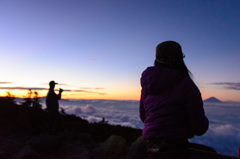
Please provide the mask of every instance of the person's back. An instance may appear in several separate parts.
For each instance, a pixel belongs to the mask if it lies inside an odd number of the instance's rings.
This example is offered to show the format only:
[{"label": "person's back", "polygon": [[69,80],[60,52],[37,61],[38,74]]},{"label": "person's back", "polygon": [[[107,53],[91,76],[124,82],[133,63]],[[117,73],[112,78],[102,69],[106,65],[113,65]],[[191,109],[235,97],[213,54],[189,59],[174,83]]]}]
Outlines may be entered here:
[{"label": "person's back", "polygon": [[142,90],[142,104],[140,112],[142,121],[144,122],[143,137],[147,139],[153,139],[165,137],[170,138],[178,138],[185,139],[193,137],[195,135],[201,135],[207,131],[208,125],[208,121],[205,117],[202,105],[202,101],[200,93],[198,89],[189,77],[179,71],[159,66],[149,67],[143,72],[141,80]]},{"label": "person's back", "polygon": [[55,93],[53,89],[49,89],[46,99],[46,102],[47,110],[51,112],[55,112],[58,111],[59,107],[59,103],[58,102],[59,98],[57,94]]}]

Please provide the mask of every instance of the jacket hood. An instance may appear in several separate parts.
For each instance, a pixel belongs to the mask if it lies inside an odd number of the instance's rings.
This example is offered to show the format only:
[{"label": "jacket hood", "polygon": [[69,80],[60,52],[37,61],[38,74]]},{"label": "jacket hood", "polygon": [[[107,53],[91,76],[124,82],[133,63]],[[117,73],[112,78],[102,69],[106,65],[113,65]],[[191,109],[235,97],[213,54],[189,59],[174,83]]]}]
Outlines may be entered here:
[{"label": "jacket hood", "polygon": [[163,67],[161,66],[151,66],[153,67],[148,67],[142,74],[141,81],[142,91],[147,93],[150,94],[158,94],[174,86],[174,85],[179,83],[183,79],[188,76],[183,73],[177,70],[172,69]]}]

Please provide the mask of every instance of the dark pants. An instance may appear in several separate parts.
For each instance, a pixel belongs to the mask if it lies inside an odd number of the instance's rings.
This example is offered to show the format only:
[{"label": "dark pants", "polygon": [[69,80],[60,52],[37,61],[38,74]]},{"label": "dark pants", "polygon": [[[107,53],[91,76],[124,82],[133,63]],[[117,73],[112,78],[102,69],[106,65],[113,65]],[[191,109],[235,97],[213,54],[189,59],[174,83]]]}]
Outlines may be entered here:
[{"label": "dark pants", "polygon": [[159,140],[147,140],[147,147],[149,159],[238,159],[235,157],[231,157],[218,154],[217,154],[215,150],[209,147],[202,145],[198,144],[190,143],[186,140],[172,139],[163,139]]},{"label": "dark pants", "polygon": [[49,111],[49,125],[48,132],[52,133],[56,133],[59,129],[60,125],[60,116],[59,112],[54,111],[53,113],[53,111]]}]

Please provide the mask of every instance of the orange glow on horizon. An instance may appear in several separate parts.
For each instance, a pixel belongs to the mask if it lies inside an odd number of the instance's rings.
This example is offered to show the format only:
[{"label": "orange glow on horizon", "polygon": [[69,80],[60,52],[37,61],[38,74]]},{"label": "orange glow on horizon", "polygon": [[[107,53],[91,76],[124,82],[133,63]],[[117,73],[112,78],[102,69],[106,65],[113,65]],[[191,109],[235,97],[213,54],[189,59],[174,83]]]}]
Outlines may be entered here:
[{"label": "orange glow on horizon", "polygon": [[[107,93],[101,93],[95,92],[95,93],[75,92],[64,92],[63,90],[62,97],[64,99],[95,99],[116,100],[139,100],[140,98],[140,89],[138,88],[129,89],[128,91],[122,89],[117,91],[111,90],[105,92]],[[202,99],[204,100],[211,97],[215,97],[220,100],[223,101],[229,101],[229,100],[233,101],[240,102],[240,97],[239,93],[236,93],[236,90],[225,90],[219,89],[201,88],[200,90],[202,95]],[[10,92],[11,95],[17,98],[24,98],[28,96],[28,90],[10,90],[12,91],[2,89],[1,91],[0,89],[0,97],[5,97],[7,96],[7,92]],[[40,90],[36,92],[38,92],[38,96],[41,97],[45,97],[47,94],[47,90]],[[32,90],[33,93],[32,96],[33,97],[35,90]],[[58,91],[54,91],[57,93],[58,95]]]},{"label": "orange glow on horizon", "polygon": [[[117,92],[117,91],[110,93],[103,94],[99,93],[83,93],[69,92],[65,92],[63,91],[62,95],[62,99],[94,99],[119,100],[139,100],[140,98],[140,92],[130,91],[126,93],[127,92]],[[10,93],[13,97],[20,98],[24,98],[28,96],[28,90],[10,90],[12,91],[4,90],[0,90],[0,97],[5,97],[7,96],[7,92],[11,92]],[[35,91],[38,92],[38,97],[44,97],[46,96],[48,91],[44,90],[40,90],[42,91]],[[32,97],[33,97],[35,90],[32,90]],[[55,91],[56,94],[58,94],[58,91]]]}]

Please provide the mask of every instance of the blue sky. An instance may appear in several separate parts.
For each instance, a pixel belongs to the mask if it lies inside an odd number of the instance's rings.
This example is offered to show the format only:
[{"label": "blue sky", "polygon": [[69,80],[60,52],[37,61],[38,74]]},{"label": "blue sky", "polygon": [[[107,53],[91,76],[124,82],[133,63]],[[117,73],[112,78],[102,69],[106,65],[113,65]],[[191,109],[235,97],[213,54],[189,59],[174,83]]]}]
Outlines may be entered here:
[{"label": "blue sky", "polygon": [[[0,83],[0,95],[5,95],[8,89],[14,94],[19,95],[27,94],[25,88],[39,88],[40,94],[44,96],[50,80],[55,80],[61,84],[56,88],[62,87],[65,91],[62,96],[66,98],[128,99],[139,99],[141,89],[139,79],[143,70],[153,64],[156,45],[162,41],[173,40],[180,43],[186,56],[185,61],[188,67],[194,76],[194,80],[202,93],[203,98],[214,96],[223,100],[233,100],[240,101],[240,76],[239,72],[240,64],[240,34],[239,30],[240,26],[240,0],[182,0],[176,1],[170,0],[166,1],[118,0],[113,1],[107,0],[100,1],[52,0],[31,1],[31,0],[14,1],[0,0],[0,52],[1,56],[0,69],[1,78]],[[14,87],[23,87],[18,90]]]}]

